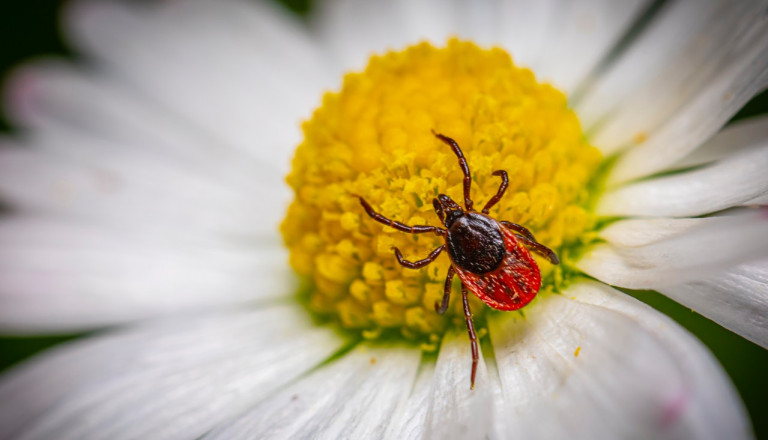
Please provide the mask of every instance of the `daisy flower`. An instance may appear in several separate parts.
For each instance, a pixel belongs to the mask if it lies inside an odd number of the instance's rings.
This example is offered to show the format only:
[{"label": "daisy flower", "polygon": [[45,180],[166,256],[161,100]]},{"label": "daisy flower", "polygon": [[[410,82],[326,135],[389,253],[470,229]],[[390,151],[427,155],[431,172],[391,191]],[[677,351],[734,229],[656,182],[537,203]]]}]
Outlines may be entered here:
[{"label": "daisy flower", "polygon": [[[90,333],[56,347],[4,374],[0,380],[0,439],[269,438],[750,438],[751,428],[733,385],[708,350],[674,321],[616,288],[656,290],[764,347],[768,347],[768,217],[760,206],[768,202],[768,117],[725,125],[768,81],[768,21],[765,4],[757,1],[591,2],[328,1],[317,4],[305,24],[272,3],[242,0],[137,3],[94,1],[73,2],[65,18],[68,37],[84,55],[80,62],[45,60],[19,68],[7,89],[7,109],[22,134],[1,140],[0,195],[11,211],[0,219],[0,327],[6,334]],[[380,212],[409,224],[438,224],[430,202],[440,192],[461,200],[462,176],[452,152],[429,133],[433,129],[457,140],[470,164],[475,203],[490,199],[499,185],[494,169],[510,173],[508,193],[490,212],[493,217],[526,225],[561,257],[559,267],[539,259],[544,284],[536,300],[519,312],[493,312],[474,297],[471,304],[482,345],[476,388],[470,391],[470,348],[456,291],[446,316],[434,313],[450,262],[444,256],[418,271],[399,267],[390,248],[397,246],[408,259],[423,258],[441,239],[391,231],[367,217],[352,193],[364,196]]]}]

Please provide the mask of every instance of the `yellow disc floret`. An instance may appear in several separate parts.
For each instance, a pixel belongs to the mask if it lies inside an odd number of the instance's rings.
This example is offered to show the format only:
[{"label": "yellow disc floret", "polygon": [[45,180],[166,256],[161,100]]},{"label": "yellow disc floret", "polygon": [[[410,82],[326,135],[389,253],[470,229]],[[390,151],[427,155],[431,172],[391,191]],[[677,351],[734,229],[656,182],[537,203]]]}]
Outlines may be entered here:
[{"label": "yellow disc floret", "polygon": [[[372,58],[364,72],[346,74],[341,91],[324,95],[322,105],[303,126],[305,138],[297,149],[288,182],[296,194],[281,228],[293,268],[309,284],[309,305],[314,311],[336,317],[344,327],[358,329],[367,337],[375,337],[385,330],[395,329],[407,337],[434,339],[453,321],[434,312],[434,303],[441,299],[449,259],[446,254],[419,271],[399,267],[391,249],[396,245],[410,261],[420,259],[442,243],[442,238],[431,234],[411,235],[385,227],[368,217],[353,194],[362,195],[380,213],[409,225],[426,224],[441,225],[432,208],[432,198],[442,192],[462,202],[462,174],[453,152],[431,134],[431,129],[457,140],[467,158],[473,177],[472,197],[480,208],[498,189],[499,179],[491,174],[495,170],[507,170],[511,182],[504,198],[490,211],[492,217],[525,225],[535,234],[538,241],[557,251],[567,248],[592,226],[593,218],[585,207],[589,196],[587,185],[601,161],[600,153],[586,142],[576,115],[569,109],[564,95],[550,85],[538,83],[531,71],[516,67],[507,53],[500,49],[484,50],[471,43],[452,40],[442,49],[425,43]],[[551,266],[543,262],[544,290],[563,274],[551,274]],[[486,308],[476,304],[473,309],[477,316]]]}]

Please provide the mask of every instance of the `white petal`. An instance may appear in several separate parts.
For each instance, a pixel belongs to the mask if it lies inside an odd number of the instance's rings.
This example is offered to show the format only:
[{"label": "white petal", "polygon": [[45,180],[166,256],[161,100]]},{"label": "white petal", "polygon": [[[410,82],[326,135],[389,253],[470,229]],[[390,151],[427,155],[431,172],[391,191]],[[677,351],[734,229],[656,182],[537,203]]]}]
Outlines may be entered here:
[{"label": "white petal", "polygon": [[768,193],[766,193],[747,202],[747,203],[744,204],[748,206],[759,205],[768,205]]},{"label": "white petal", "polygon": [[420,371],[407,399],[400,402],[399,406],[395,409],[392,420],[388,425],[383,438],[389,440],[414,439],[423,438],[425,433],[425,421],[430,402],[432,383],[434,379],[435,366],[434,362],[428,361],[422,361],[419,369]]},{"label": "white petal", "polygon": [[153,160],[144,155],[132,153],[128,148],[101,154],[82,155],[75,157],[34,148],[0,149],[0,192],[5,200],[23,210],[150,232],[162,231],[167,234],[176,235],[216,237],[228,240],[264,235],[273,236],[284,213],[285,190],[276,190],[277,184],[250,193],[234,189],[211,180],[184,167],[179,167],[172,161]]},{"label": "white petal", "polygon": [[686,172],[635,183],[609,191],[602,196],[596,209],[598,214],[605,216],[642,216],[646,217],[663,216],[680,217],[701,215],[736,206],[748,204],[754,199],[765,195],[768,191],[768,141],[759,148],[753,148],[701,169]]},{"label": "white petal", "polygon": [[457,1],[443,2],[431,0],[386,2],[339,0],[319,4],[314,19],[318,32],[344,68],[361,69],[371,54],[396,49],[424,40],[442,45],[448,36],[457,36],[483,45],[499,44],[508,49],[518,64],[531,68],[546,81],[551,81],[568,91],[573,89],[608,51],[639,12],[644,2],[635,0],[619,4],[610,1],[568,2],[555,0],[531,2],[514,1],[500,2],[469,2]]},{"label": "white petal", "polygon": [[490,329],[505,400],[505,416],[497,419],[506,438],[550,438],[631,439],[696,438],[700,439],[749,438],[750,431],[746,417],[734,389],[710,353],[688,333],[671,320],[642,303],[598,283],[584,283],[570,287],[563,295],[546,295],[532,305],[522,318],[511,313],[491,322]]},{"label": "white petal", "polygon": [[337,75],[350,69],[359,70],[363,68],[371,55],[386,50],[399,49],[422,40],[428,40],[434,43],[442,44],[451,31],[455,31],[454,4],[435,1],[403,1],[381,2],[366,0],[334,0],[319,3],[313,7],[312,20],[313,27],[337,66]]},{"label": "white petal", "polygon": [[757,43],[751,58],[746,62],[730,66],[726,76],[720,77],[704,91],[682,107],[664,126],[650,136],[648,140],[620,157],[612,169],[607,181],[612,184],[634,180],[663,170],[689,153],[717,132],[737,111],[768,84],[768,26],[762,31],[765,41]]},{"label": "white petal", "polygon": [[542,1],[530,2],[523,0],[508,0],[501,2],[497,15],[499,22],[499,38],[502,46],[511,54],[517,66],[531,68],[538,75],[537,67],[547,55],[544,51],[544,47],[549,41],[551,30],[551,24],[558,16],[558,7],[563,6],[559,1]]},{"label": "white petal", "polygon": [[691,152],[716,133],[745,104],[755,95],[768,85],[768,24],[763,31],[766,40],[758,44],[763,49],[744,65],[731,65],[729,77],[722,77],[678,111],[674,117],[656,132],[645,142],[621,155],[611,170],[607,182],[613,184],[635,180],[664,170]]},{"label": "white petal", "polygon": [[424,438],[431,439],[450,439],[485,438],[491,431],[493,424],[493,399],[484,358],[481,351],[474,390],[470,390],[471,364],[471,352],[469,339],[465,331],[458,334],[450,331],[445,337],[441,346],[433,379],[426,419],[426,432]]},{"label": "white petal", "polygon": [[768,257],[768,218],[762,210],[751,210],[738,215],[700,219],[696,224],[683,219],[681,224],[669,227],[665,238],[657,240],[658,235],[653,226],[663,227],[676,224],[672,220],[661,223],[651,219],[643,228],[640,219],[629,224],[622,222],[615,226],[618,231],[629,230],[641,237],[644,233],[649,239],[636,238],[629,240],[629,244],[649,242],[643,246],[625,247],[620,238],[616,243],[600,244],[587,252],[576,265],[584,272],[608,284],[635,289],[655,289],[698,279],[719,270],[756,259]]},{"label": "white petal", "polygon": [[638,138],[647,138],[637,152],[620,161],[614,175],[616,180],[626,180],[658,171],[662,165],[678,159],[716,132],[750,97],[765,85],[768,42],[768,24],[761,1],[744,1],[737,4],[723,0],[677,2],[665,5],[646,31],[622,54],[618,60],[596,83],[577,108],[589,131],[593,132],[592,142],[609,154],[625,147]]},{"label": "white petal", "polygon": [[655,219],[634,219],[618,221],[611,224],[599,232],[599,236],[609,242],[613,245],[623,247],[636,247],[643,246],[662,241],[669,238],[679,235],[694,227],[707,223],[709,220],[701,218],[683,218],[679,219],[665,218],[657,218]]},{"label": "white petal", "polygon": [[[629,46],[624,49],[608,68],[592,79],[588,92],[576,105],[579,115],[585,127],[592,130],[611,118],[611,112],[621,107],[621,103],[629,99],[639,100],[642,96],[636,92],[649,82],[649,73],[658,75],[664,68],[674,71],[690,68],[686,63],[678,63],[674,55],[679,52],[698,35],[704,33],[716,14],[718,6],[725,4],[726,0],[702,0],[698,2],[676,2],[658,10],[643,32],[636,36]],[[623,137],[618,138],[614,143],[620,144],[627,141],[628,133],[622,133]],[[706,48],[717,49],[716,42],[704,40],[707,44]],[[602,147],[609,151],[613,151],[618,147],[612,144],[612,148]],[[652,118],[653,114],[640,114],[645,118]],[[671,101],[665,100],[662,104],[669,105]]]},{"label": "white petal", "polygon": [[[252,154],[227,144],[196,124],[186,121],[160,105],[136,92],[113,76],[102,72],[85,71],[62,63],[49,60],[26,65],[15,73],[9,81],[8,110],[16,125],[31,129],[31,143],[44,149],[71,156],[88,158],[97,155],[119,160],[120,154],[130,153],[145,156],[150,160],[169,162],[186,171],[252,191],[255,185],[282,180],[282,174],[267,162],[274,159],[274,154],[260,159]],[[256,118],[252,123],[268,134],[273,129]]]},{"label": "white petal", "polygon": [[0,279],[0,329],[7,332],[70,332],[157,316],[261,302],[291,295],[296,289],[294,277],[288,268],[286,251],[280,244],[265,242],[236,246],[217,246],[193,244],[181,241],[152,240],[144,236],[113,230],[79,226],[71,223],[12,218],[0,221]]},{"label": "white petal", "polygon": [[660,291],[676,301],[715,321],[719,324],[768,349],[768,259],[741,265],[723,272],[684,284],[662,287]]},{"label": "white petal", "polygon": [[350,69],[361,70],[371,55],[389,50],[401,50],[407,46],[423,41],[429,41],[437,45],[443,45],[449,36],[457,36],[485,44],[497,42],[497,33],[499,21],[498,12],[493,3],[431,0],[398,0],[387,2],[371,0],[335,0],[317,3],[311,18],[316,31],[338,66],[337,76]]},{"label": "white petal", "polygon": [[212,433],[209,438],[236,439],[268,438],[273,439],[367,439],[380,437],[392,417],[397,404],[405,399],[414,382],[419,364],[420,354],[418,350],[399,348],[371,348],[360,346],[352,351],[269,398],[240,417],[235,422]]},{"label": "white petal", "polygon": [[248,312],[234,312],[162,322],[118,333],[82,340],[51,351],[25,364],[6,375],[0,383],[0,401],[15,403],[0,410],[0,438],[37,439],[105,439],[153,438],[157,439],[196,438],[225,421],[239,414],[298,376],[313,368],[340,348],[343,341],[329,329],[317,327],[303,311],[290,305]]},{"label": "white petal", "polygon": [[722,160],[745,151],[749,151],[763,147],[768,144],[768,116],[763,115],[738,121],[729,125],[706,142],[674,165],[675,169],[702,165]]},{"label": "white petal", "polygon": [[168,2],[147,4],[83,1],[71,8],[67,23],[75,43],[99,60],[131,90],[233,148],[249,152],[285,170],[292,150],[300,138],[298,121],[309,114],[320,98],[319,92],[331,82],[320,53],[297,22],[286,12],[266,2],[225,1],[221,2]]},{"label": "white petal", "polygon": [[[527,19],[530,9],[537,10],[545,7],[551,14],[547,22],[545,38],[535,58],[530,65],[521,60],[524,66],[532,68],[538,79],[550,82],[568,94],[572,93],[581,82],[586,78],[635,20],[647,2],[643,0],[620,1],[603,0],[580,2],[554,0],[556,1],[515,2],[517,19],[514,23],[502,21],[501,29],[512,27]],[[527,43],[528,35],[516,33],[516,37]],[[523,24],[523,30],[527,30],[536,23]],[[517,54],[512,50],[513,57]],[[534,12],[534,18],[539,15]]]}]

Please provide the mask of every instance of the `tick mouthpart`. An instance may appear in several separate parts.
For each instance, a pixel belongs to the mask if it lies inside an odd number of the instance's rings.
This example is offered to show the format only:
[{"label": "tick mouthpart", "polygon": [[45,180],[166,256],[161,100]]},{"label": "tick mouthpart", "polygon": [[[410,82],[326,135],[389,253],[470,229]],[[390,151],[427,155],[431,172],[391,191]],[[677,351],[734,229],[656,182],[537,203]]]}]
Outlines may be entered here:
[{"label": "tick mouthpart", "polygon": [[462,207],[459,205],[448,196],[444,194],[438,194],[437,198],[444,211],[450,211],[454,210],[463,211]]}]

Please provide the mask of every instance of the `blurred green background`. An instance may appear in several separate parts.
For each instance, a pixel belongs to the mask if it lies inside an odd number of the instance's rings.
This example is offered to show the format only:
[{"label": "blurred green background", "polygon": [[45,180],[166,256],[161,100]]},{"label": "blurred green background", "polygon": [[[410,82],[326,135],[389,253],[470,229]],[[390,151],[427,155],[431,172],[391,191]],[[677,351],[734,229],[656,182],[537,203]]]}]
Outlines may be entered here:
[{"label": "blurred green background", "polygon": [[[669,315],[693,333],[709,347],[725,368],[737,387],[750,413],[757,438],[768,439],[768,399],[764,396],[768,388],[768,351],[724,329],[699,315],[656,293],[643,291],[628,293]],[[59,15],[63,0],[29,0],[16,2],[2,2],[0,8],[0,79],[4,79],[6,74],[13,66],[31,58],[49,55],[71,57],[73,53],[61,37]],[[50,337],[0,337],[0,372],[46,348],[78,336]],[[742,118],[768,112],[768,93],[764,92],[745,106],[734,119]],[[299,14],[304,14],[310,7],[309,0],[282,0],[284,4]],[[0,133],[12,132],[3,114],[0,114]]]}]

